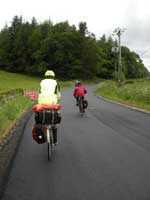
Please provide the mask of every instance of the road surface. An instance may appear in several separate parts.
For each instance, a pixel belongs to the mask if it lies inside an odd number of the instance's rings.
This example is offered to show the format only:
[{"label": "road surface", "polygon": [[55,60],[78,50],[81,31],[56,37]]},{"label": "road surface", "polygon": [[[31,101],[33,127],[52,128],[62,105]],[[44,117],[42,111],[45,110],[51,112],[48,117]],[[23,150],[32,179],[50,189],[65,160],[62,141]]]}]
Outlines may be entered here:
[{"label": "road surface", "polygon": [[32,140],[31,133],[31,128],[34,123],[33,115],[26,126],[24,134],[11,170],[7,186],[4,193],[2,200],[93,200],[150,200],[150,115],[129,109],[106,101],[96,97],[92,92],[95,86],[87,86],[88,92],[87,98],[89,102],[89,106],[87,112],[83,117],[79,114],[78,109],[72,96],[73,88],[65,89],[62,96],[62,122],[59,128],[59,144],[53,153],[53,158],[51,162],[47,162],[46,145],[38,145]]}]

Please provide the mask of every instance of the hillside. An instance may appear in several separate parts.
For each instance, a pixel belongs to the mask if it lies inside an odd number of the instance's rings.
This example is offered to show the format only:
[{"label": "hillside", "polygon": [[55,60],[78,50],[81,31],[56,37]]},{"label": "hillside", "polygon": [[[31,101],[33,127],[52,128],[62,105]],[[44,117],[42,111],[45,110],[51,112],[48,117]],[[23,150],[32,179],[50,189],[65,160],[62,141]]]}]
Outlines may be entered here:
[{"label": "hillside", "polygon": [[0,93],[2,93],[7,92],[11,90],[20,88],[25,89],[38,89],[40,81],[40,79],[38,78],[33,77],[19,74],[6,72],[1,70],[0,71]]}]

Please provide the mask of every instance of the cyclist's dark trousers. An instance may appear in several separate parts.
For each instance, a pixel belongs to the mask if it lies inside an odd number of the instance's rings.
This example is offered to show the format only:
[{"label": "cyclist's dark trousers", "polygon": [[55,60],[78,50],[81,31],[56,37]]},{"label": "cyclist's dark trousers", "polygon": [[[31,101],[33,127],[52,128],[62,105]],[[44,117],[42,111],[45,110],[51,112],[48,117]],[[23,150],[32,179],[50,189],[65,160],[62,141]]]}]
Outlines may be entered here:
[{"label": "cyclist's dark trousers", "polygon": [[54,127],[52,129],[53,134],[54,144],[57,143],[57,129],[58,128]]}]

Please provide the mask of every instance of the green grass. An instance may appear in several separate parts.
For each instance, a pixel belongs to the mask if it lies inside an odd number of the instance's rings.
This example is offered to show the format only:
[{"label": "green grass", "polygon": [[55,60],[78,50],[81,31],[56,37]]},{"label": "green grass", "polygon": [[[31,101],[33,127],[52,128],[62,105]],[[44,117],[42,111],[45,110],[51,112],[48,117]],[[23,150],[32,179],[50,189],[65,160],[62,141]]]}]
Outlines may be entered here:
[{"label": "green grass", "polygon": [[32,103],[30,99],[26,97],[22,96],[17,96],[17,97],[12,99],[6,103],[1,107],[0,108],[0,138],[3,138],[11,128],[13,124],[17,121],[24,111],[32,105]]},{"label": "green grass", "polygon": [[60,87],[61,88],[69,87],[74,85],[73,81],[59,81]]},{"label": "green grass", "polygon": [[24,75],[13,73],[11,73],[3,71],[0,70],[0,94],[17,88],[28,89],[38,89],[39,85],[41,79],[39,78],[32,77]]},{"label": "green grass", "polygon": [[150,110],[150,80],[136,80],[134,81],[126,81],[126,84],[122,84],[122,86],[117,86],[119,85],[115,82],[111,81],[105,81],[99,84],[99,86],[96,92],[98,94],[109,99],[130,105],[148,110]]},{"label": "green grass", "polygon": [[[3,93],[7,92],[11,90],[20,88],[25,89],[33,89],[38,91],[39,86],[40,82],[43,78],[43,77],[40,78],[28,76],[20,74],[12,73],[7,72],[3,71],[0,70],[0,94]],[[73,85],[73,82],[71,81],[59,81],[61,89],[62,88],[67,87]]]},{"label": "green grass", "polygon": [[26,89],[33,89],[37,90],[38,86],[39,87],[40,80],[41,79],[32,77],[14,73],[5,72],[0,70],[0,139],[4,137],[5,135],[16,121],[23,113],[26,109],[30,107],[33,103],[28,97],[24,97],[23,94],[23,90]]},{"label": "green grass", "polygon": [[[29,90],[32,89],[38,91],[39,86],[40,82],[43,78],[44,77],[39,78],[13,73],[6,72],[0,70],[0,139],[2,139],[7,133],[11,128],[15,122],[19,119],[25,110],[35,103],[28,98],[29,97],[24,97],[23,94],[23,90],[25,89]],[[70,81],[59,81],[60,85],[60,88],[68,87],[74,84]]]}]

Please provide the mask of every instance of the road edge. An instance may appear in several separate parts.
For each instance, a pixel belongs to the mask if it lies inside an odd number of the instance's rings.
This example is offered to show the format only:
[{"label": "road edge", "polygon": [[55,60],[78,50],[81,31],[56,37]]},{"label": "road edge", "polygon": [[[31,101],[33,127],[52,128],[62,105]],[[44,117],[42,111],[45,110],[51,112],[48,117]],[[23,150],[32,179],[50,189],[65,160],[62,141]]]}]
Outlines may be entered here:
[{"label": "road edge", "polygon": [[30,118],[32,114],[32,110],[30,107],[21,117],[13,127],[8,133],[5,139],[2,140],[0,144],[0,199],[2,198],[5,187],[8,181],[8,179],[12,164],[15,157],[20,143],[24,132],[25,126]]},{"label": "road edge", "polygon": [[100,99],[102,99],[109,102],[122,106],[136,111],[148,114],[150,114],[150,111],[147,111],[147,110],[132,106],[129,106],[129,105],[117,102],[110,99],[108,99],[102,96],[95,94],[96,97]]}]

